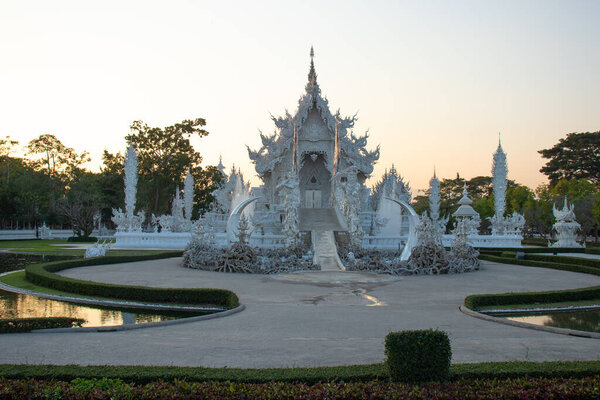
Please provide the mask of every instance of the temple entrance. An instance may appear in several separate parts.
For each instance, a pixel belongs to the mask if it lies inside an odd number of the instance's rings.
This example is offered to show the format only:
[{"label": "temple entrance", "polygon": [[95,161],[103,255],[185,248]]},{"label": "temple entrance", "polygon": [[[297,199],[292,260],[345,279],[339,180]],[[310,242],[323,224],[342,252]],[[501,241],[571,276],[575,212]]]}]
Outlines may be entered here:
[{"label": "temple entrance", "polygon": [[308,208],[320,208],[322,207],[321,202],[321,190],[306,190],[305,193],[305,207]]},{"label": "temple entrance", "polygon": [[331,175],[326,166],[324,154],[308,153],[303,155],[302,166],[299,172],[299,180],[301,195],[302,207],[307,208],[326,208],[330,207],[331,188]]}]

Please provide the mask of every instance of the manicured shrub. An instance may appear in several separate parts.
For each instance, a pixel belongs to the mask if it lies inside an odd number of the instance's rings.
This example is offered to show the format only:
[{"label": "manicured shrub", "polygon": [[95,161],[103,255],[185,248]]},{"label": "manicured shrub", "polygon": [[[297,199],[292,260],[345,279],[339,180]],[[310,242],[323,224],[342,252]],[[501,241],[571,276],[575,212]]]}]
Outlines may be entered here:
[{"label": "manicured shrub", "polygon": [[445,332],[437,330],[414,330],[410,331],[391,332],[386,336],[385,343],[386,364],[388,368],[391,379],[395,381],[410,382],[447,380],[451,361],[451,353],[450,340]]},{"label": "manicured shrub", "polygon": [[24,318],[4,319],[0,319],[0,333],[8,333],[29,332],[33,330],[42,329],[63,328],[68,327],[68,328],[81,326],[85,321],[84,319],[61,317],[51,317],[47,318]]},{"label": "manicured shrub", "polygon": [[81,243],[94,243],[98,241],[97,237],[89,236],[84,236],[76,237],[78,236],[68,237],[67,240],[68,242]]},{"label": "manicured shrub", "polygon": [[236,294],[228,290],[207,288],[160,288],[137,286],[126,286],[73,279],[61,276],[55,273],[66,269],[80,267],[157,259],[180,256],[183,252],[165,252],[155,254],[139,256],[110,256],[30,265],[26,267],[26,279],[35,284],[66,292],[91,296],[95,296],[126,300],[159,303],[172,303],[202,305],[210,305],[229,308],[236,308],[239,304],[239,300]]}]

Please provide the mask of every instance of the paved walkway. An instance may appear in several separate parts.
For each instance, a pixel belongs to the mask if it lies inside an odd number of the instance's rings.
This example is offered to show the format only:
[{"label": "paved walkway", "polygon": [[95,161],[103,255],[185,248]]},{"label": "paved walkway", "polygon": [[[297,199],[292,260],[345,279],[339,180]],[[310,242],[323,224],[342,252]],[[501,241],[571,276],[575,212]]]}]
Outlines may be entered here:
[{"label": "paved walkway", "polygon": [[387,282],[340,284],[290,282],[257,275],[211,273],[180,268],[180,258],[133,263],[80,268],[65,271],[64,275],[76,278],[118,283],[164,287],[212,287],[232,289],[247,307],[245,311],[226,318],[132,331],[94,333],[37,333],[0,335],[0,363],[151,365],[165,365],[229,367],[281,367],[375,363],[384,360],[383,343],[387,332],[408,329],[438,328],[450,332],[454,363],[511,360],[600,360],[600,341],[536,331],[489,322],[462,314],[458,309],[467,294],[571,288],[600,285],[600,277],[561,271],[484,262],[482,270],[460,275],[404,277],[400,280]]}]

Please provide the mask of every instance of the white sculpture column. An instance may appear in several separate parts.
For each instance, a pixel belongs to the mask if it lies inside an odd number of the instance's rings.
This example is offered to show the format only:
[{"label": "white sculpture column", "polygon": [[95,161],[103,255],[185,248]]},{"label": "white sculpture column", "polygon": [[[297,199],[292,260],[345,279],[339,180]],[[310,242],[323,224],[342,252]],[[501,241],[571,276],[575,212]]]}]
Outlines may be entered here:
[{"label": "white sculpture column", "polygon": [[189,170],[184,182],[184,203],[185,219],[191,222],[192,216],[194,195],[194,178]]},{"label": "white sculpture column", "polygon": [[494,205],[495,215],[491,218],[492,228],[492,235],[501,235],[505,233],[506,229],[506,222],[504,216],[506,205],[507,173],[506,155],[503,150],[499,138],[499,144],[497,149],[493,156],[492,176],[492,180],[494,196]]},{"label": "white sculpture column", "polygon": [[439,213],[441,196],[440,183],[436,175],[435,168],[434,171],[434,175],[430,181],[429,200],[429,216],[433,223],[438,229],[440,234],[443,234],[445,232],[445,228],[448,221],[448,217],[441,218]]}]

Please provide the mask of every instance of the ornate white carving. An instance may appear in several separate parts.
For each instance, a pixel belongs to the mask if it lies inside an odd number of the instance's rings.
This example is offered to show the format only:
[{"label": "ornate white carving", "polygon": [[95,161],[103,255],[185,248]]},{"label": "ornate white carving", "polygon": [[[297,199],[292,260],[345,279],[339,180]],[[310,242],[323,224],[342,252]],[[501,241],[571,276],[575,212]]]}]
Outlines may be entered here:
[{"label": "ornate white carving", "polygon": [[553,207],[553,214],[556,220],[553,226],[553,229],[556,233],[557,243],[556,241],[551,247],[583,247],[576,241],[577,233],[581,226],[576,220],[574,209],[574,205],[569,205],[565,195],[564,200],[563,208],[559,211],[554,204]]}]

